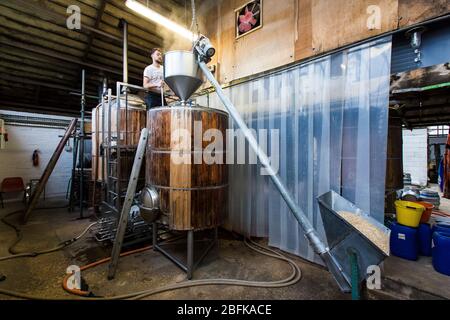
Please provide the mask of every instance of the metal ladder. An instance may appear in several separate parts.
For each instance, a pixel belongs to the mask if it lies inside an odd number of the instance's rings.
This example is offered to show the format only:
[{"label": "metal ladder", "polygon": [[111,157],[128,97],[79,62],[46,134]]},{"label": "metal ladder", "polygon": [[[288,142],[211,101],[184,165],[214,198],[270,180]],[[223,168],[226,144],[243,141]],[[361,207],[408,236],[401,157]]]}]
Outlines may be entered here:
[{"label": "metal ladder", "polygon": [[[128,220],[128,216],[130,211],[135,194],[139,176],[147,143],[148,133],[148,128],[142,129],[139,142],[135,156],[130,178],[123,206],[121,212],[112,251],[108,272],[108,279],[113,279],[116,271],[126,229]],[[120,196],[118,200],[120,201]]]}]

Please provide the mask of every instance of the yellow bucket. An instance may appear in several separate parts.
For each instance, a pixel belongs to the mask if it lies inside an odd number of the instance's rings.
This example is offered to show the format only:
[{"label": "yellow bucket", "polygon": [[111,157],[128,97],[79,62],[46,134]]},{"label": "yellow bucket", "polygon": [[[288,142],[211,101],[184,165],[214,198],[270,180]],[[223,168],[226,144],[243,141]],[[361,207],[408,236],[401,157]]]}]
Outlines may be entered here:
[{"label": "yellow bucket", "polygon": [[396,213],[397,222],[402,225],[412,227],[418,227],[421,219],[422,214],[425,210],[425,207],[417,203],[408,201],[397,200],[395,201]]}]

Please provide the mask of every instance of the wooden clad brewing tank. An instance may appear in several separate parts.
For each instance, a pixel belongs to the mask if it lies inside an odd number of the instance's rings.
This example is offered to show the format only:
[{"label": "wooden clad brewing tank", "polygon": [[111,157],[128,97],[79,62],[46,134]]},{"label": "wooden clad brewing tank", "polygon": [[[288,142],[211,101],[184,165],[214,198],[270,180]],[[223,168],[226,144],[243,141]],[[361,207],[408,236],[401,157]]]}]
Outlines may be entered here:
[{"label": "wooden clad brewing tank", "polygon": [[[146,107],[144,102],[139,96],[128,94],[126,100],[123,95],[120,101],[120,125],[117,124],[118,111],[116,98],[112,99],[111,104],[111,114],[109,117],[109,107],[108,103],[100,104],[92,110],[92,178],[96,181],[105,181],[106,169],[102,149],[108,142],[108,136],[111,131],[111,145],[136,147],[139,141],[141,131],[146,125]],[[124,157],[121,163],[121,169],[125,176],[130,173],[134,157]]]},{"label": "wooden clad brewing tank", "polygon": [[[146,185],[157,191],[159,196],[159,206],[162,216],[160,220],[174,230],[198,230],[217,227],[221,223],[227,208],[227,192],[228,182],[226,160],[226,130],[228,126],[228,114],[219,110],[197,106],[190,106],[181,105],[172,107],[162,107],[150,109],[147,115],[147,126],[149,130],[149,136],[146,154]],[[211,155],[220,160],[210,164],[211,160],[205,160],[205,152],[199,151],[194,141],[200,141],[203,151],[209,144],[215,142],[214,138],[209,141],[203,141],[203,135],[208,129],[213,129],[223,137],[222,149],[215,149]],[[194,127],[199,128],[201,123],[201,128],[194,131]],[[201,153],[199,158],[197,152]],[[179,142],[184,139],[183,143]]]}]

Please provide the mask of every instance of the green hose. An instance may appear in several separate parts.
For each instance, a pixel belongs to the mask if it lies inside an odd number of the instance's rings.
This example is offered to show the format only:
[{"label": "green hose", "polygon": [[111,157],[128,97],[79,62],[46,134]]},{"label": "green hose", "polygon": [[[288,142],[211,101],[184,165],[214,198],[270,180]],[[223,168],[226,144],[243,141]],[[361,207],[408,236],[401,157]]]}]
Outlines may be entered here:
[{"label": "green hose", "polygon": [[421,88],[422,91],[424,91],[438,89],[446,87],[448,87],[450,86],[450,82],[444,82],[446,83],[442,83],[433,85],[426,86]]}]

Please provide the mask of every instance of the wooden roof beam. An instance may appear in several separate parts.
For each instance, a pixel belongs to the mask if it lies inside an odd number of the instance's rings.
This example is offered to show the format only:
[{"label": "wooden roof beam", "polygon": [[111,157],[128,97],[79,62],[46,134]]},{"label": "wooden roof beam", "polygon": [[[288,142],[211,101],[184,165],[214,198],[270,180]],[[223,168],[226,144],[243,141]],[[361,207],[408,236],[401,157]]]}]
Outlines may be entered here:
[{"label": "wooden roof beam", "polygon": [[[2,79],[9,81],[26,84],[35,85],[42,87],[46,87],[48,88],[64,90],[64,91],[80,93],[81,92],[79,88],[75,88],[67,86],[55,84],[36,81],[34,81],[29,79],[25,79],[22,77],[16,77],[11,75],[5,74],[3,76],[2,74]],[[91,95],[97,95],[97,92],[87,91],[86,94]]]},{"label": "wooden roof beam", "polygon": [[[60,53],[56,53],[52,50],[33,45],[28,44],[13,40],[9,37],[4,36],[0,35],[0,43],[1,43],[32,52],[44,55],[50,57],[65,61],[74,63],[113,74],[122,75],[122,70],[119,71],[100,64],[86,62],[81,60],[80,58]],[[130,74],[130,78],[142,81],[142,76],[137,77]]]},{"label": "wooden roof beam", "polygon": [[75,109],[60,108],[54,107],[44,106],[27,103],[23,103],[11,101],[2,101],[2,109],[7,110],[20,111],[24,112],[26,111],[36,113],[58,114],[63,115],[68,115],[79,116],[79,111]]},{"label": "wooden roof beam", "polygon": [[[26,12],[32,9],[34,13],[42,17],[42,16],[50,18],[59,25],[66,26],[66,22],[67,16],[56,12],[51,9],[47,6],[43,6],[33,1],[16,0],[10,5],[15,8],[19,8]],[[85,30],[98,34],[98,35],[112,39],[121,43],[123,41],[122,37],[118,36],[112,34],[90,26],[87,24],[83,24],[81,30],[72,30],[78,32],[85,32]],[[131,42],[129,44],[129,48],[138,50],[140,52],[147,52],[142,47]],[[149,38],[147,42],[152,42]],[[158,42],[163,41],[162,40],[156,41]],[[115,17],[117,19],[121,18]]]},{"label": "wooden roof beam", "polygon": [[[98,29],[101,20],[105,9],[106,4],[106,0],[100,0],[100,5],[98,9],[97,10],[97,14],[93,28]],[[91,33],[88,37],[88,41],[85,52],[83,58],[85,61],[90,51],[95,34],[96,33]]]}]

